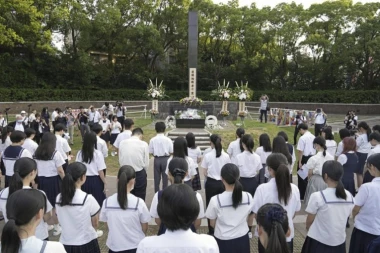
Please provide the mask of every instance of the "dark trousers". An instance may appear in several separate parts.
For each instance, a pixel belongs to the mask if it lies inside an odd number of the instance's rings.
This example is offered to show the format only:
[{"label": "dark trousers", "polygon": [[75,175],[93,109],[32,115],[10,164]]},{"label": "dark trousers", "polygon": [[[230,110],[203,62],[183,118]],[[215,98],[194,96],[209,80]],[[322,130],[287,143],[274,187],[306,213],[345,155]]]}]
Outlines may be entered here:
[{"label": "dark trousers", "polygon": [[261,124],[263,120],[263,114],[265,117],[265,123],[267,123],[267,110],[260,110],[260,120]]},{"label": "dark trousers", "polygon": [[[265,253],[265,249],[261,243],[259,239],[258,240],[258,249],[259,253]],[[290,253],[293,253],[293,240],[292,238],[291,242],[287,242],[289,250]]]},{"label": "dark trousers", "polygon": [[124,118],[125,120],[124,116],[120,116],[122,117],[117,117],[118,122],[121,124],[123,130],[124,128]]},{"label": "dark trousers", "polygon": [[89,127],[88,124],[81,124],[80,127],[80,131],[82,139],[82,142],[85,134],[85,133],[89,131]]},{"label": "dark trousers", "polygon": [[137,249],[130,249],[132,250],[118,251],[117,252],[115,251],[109,250],[109,253],[136,253],[137,251]]},{"label": "dark trousers", "polygon": [[[299,131],[299,130],[298,126],[295,127],[294,136],[294,145],[298,144],[297,143],[297,139]],[[293,151],[294,153],[294,150]]]},{"label": "dark trousers", "polygon": [[[308,178],[302,179],[297,173],[298,179],[298,187],[300,192],[300,196],[301,200],[303,200],[305,195],[306,190],[308,182]],[[307,161],[313,156],[302,156],[301,163],[303,165],[307,163]],[[298,166],[297,171],[300,169]]]},{"label": "dark trousers", "polygon": [[165,189],[168,185],[168,177],[165,172],[169,156],[156,157],[155,155],[154,162],[154,182],[155,192],[157,192],[160,190],[159,185],[160,187],[161,178],[162,176],[162,189]]},{"label": "dark trousers", "polygon": [[324,124],[315,124],[315,137],[316,137],[321,135],[321,132],[324,126]]},{"label": "dark trousers", "polygon": [[[213,196],[223,193],[225,189],[224,190],[224,186],[221,180],[216,180],[212,178],[208,177],[205,185],[206,201],[206,207],[208,207],[210,201]],[[213,229],[210,225],[210,221],[208,219],[208,223],[209,235],[213,235],[214,233],[214,227]]]},{"label": "dark trousers", "polygon": [[147,175],[145,169],[141,169],[143,170],[136,172],[136,176],[134,189],[130,192],[134,195],[144,200],[145,202],[147,183]]}]

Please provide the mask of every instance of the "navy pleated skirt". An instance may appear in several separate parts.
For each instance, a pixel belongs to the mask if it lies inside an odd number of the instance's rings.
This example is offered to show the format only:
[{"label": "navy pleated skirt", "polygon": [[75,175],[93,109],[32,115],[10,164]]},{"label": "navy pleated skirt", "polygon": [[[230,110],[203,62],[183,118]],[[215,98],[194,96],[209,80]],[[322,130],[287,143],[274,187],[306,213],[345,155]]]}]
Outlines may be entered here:
[{"label": "navy pleated skirt", "polygon": [[117,138],[117,136],[120,134],[111,134],[110,137],[110,144],[113,145]]},{"label": "navy pleated skirt", "polygon": [[356,193],[355,184],[355,183],[353,175],[352,176],[352,177],[343,176],[342,181],[344,188],[348,191],[349,191],[354,197]]},{"label": "navy pleated skirt", "polygon": [[316,240],[309,237],[306,237],[301,253],[346,253],[346,246],[344,242],[343,244],[336,246],[329,246],[322,243]]},{"label": "navy pleated skirt", "polygon": [[258,181],[256,177],[250,178],[239,177],[241,178],[239,180],[243,187],[243,190],[250,193],[252,196],[253,197],[258,186]]},{"label": "navy pleated skirt", "polygon": [[116,252],[116,251],[109,250],[109,253],[136,253],[137,251],[137,249],[129,249],[131,250],[119,251]]},{"label": "navy pleated skirt", "polygon": [[355,172],[355,173],[363,175],[361,174],[363,174],[364,166],[366,162],[368,154],[369,153],[363,153],[357,152],[358,159],[358,163],[357,168]]},{"label": "navy pleated skirt", "polygon": [[12,177],[10,176],[5,175],[5,188],[10,186],[9,185],[9,184]]},{"label": "navy pleated skirt", "polygon": [[47,198],[52,205],[54,207],[55,207],[56,199],[57,195],[61,192],[61,179],[59,175],[52,177],[38,177],[38,189],[44,191],[47,197]]},{"label": "navy pleated skirt", "polygon": [[64,245],[64,247],[67,253],[99,253],[101,252],[99,246],[98,241],[99,240],[95,239],[86,244],[78,246],[68,245]]},{"label": "navy pleated skirt", "polygon": [[192,187],[194,191],[201,190],[201,181],[200,177],[199,170],[200,169],[196,168],[197,173],[194,177],[192,181]]},{"label": "navy pleated skirt", "polygon": [[86,179],[85,183],[82,185],[81,189],[85,192],[92,195],[97,201],[100,206],[102,206],[103,202],[104,201],[106,197],[104,191],[104,184],[100,177],[101,176],[87,176]]},{"label": "navy pleated skirt", "polygon": [[216,240],[219,248],[219,252],[222,253],[250,253],[250,245],[248,233],[247,234],[239,238],[228,240],[221,240],[215,237]]},{"label": "navy pleated skirt", "polygon": [[372,241],[376,239],[378,236],[370,234],[356,228],[354,228],[352,234],[350,242],[349,253],[363,253],[367,252],[368,247]]}]

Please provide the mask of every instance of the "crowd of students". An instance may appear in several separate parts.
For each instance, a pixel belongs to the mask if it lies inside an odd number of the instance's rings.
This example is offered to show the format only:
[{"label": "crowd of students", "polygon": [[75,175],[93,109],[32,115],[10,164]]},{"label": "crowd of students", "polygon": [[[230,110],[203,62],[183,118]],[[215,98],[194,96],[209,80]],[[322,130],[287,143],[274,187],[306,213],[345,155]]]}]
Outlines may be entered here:
[{"label": "crowd of students", "polygon": [[[258,252],[277,253],[293,252],[294,228],[293,219],[301,207],[301,201],[305,200],[307,216],[306,225],[308,233],[301,252],[345,252],[346,230],[351,212],[355,220],[354,230],[350,242],[350,253],[378,252],[380,243],[380,217],[378,213],[380,202],[380,135],[378,126],[373,127],[373,134],[365,121],[358,124],[359,133],[356,139],[343,129],[339,133],[342,140],[337,146],[330,128],[324,128],[317,138],[308,131],[308,126],[302,123],[297,126],[301,135],[297,147],[291,145],[285,132],[279,132],[272,142],[267,134],[259,135],[259,147],[254,151],[254,139],[241,128],[236,130],[236,140],[229,145],[226,153],[223,149],[221,136],[214,134],[210,136],[210,148],[203,153],[196,147],[194,134],[188,133],[185,138],[179,137],[172,142],[165,135],[165,123],[156,122],[157,135],[146,144],[142,139],[143,131],[139,128],[134,129],[132,120],[123,118],[122,124],[115,124],[118,131],[111,146],[112,124],[104,124],[108,119],[100,120],[89,125],[82,114],[77,116],[84,133],[82,148],[78,152],[74,162],[69,163],[71,150],[68,140],[62,137],[67,126],[60,123],[54,124],[54,133],[46,132],[40,136],[39,145],[33,142],[36,132],[25,125],[24,132],[5,125],[2,132],[2,172],[5,177],[5,188],[0,193],[0,208],[6,221],[1,238],[1,252],[58,252],[100,252],[97,238],[104,233],[98,229],[99,221],[106,222],[109,230],[107,241],[109,252],[192,252],[196,249],[202,252],[241,253],[250,253],[250,239],[254,235],[259,238]],[[105,158],[108,154],[108,147],[118,154],[120,168],[117,177],[117,193],[106,198],[106,167]],[[155,193],[149,211],[145,202],[147,184],[146,171],[149,166],[149,153],[154,157],[154,185]],[[293,166],[296,160],[298,154],[298,171],[307,170],[309,175],[304,179],[298,174],[298,187],[292,183]],[[159,226],[158,237],[145,237],[149,222],[153,217]],[[208,219],[208,235],[195,234],[203,218]],[[199,192],[202,187],[199,173],[205,176],[206,207]],[[54,235],[61,235],[59,242],[48,242],[48,230],[55,228]],[[358,191],[355,187],[354,173],[356,172]],[[253,231],[254,220],[258,224]]]}]

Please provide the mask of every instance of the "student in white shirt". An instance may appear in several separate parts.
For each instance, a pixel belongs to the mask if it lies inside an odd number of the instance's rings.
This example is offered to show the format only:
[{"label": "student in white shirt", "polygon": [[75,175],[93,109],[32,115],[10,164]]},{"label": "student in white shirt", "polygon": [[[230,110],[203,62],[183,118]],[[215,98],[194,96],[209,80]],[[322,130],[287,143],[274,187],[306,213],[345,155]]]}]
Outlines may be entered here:
[{"label": "student in white shirt", "polygon": [[245,133],[245,130],[242,128],[238,128],[236,131],[236,140],[232,141],[229,145],[227,151],[231,159],[231,162],[235,164],[236,164],[237,161],[236,160],[237,155],[242,153],[244,150],[241,145],[241,139]]},{"label": "student in white shirt", "polygon": [[[272,149],[272,153],[280,153],[284,155],[287,158],[290,177],[291,179],[292,177],[293,166],[294,164],[293,158],[289,151],[289,149],[284,138],[281,136],[276,136],[273,140]],[[291,181],[292,183],[292,180]]]},{"label": "student in white shirt", "polygon": [[10,141],[11,139],[12,144],[5,149],[2,154],[2,158],[1,158],[3,162],[5,170],[5,187],[9,187],[9,182],[14,173],[14,164],[16,160],[22,157],[27,157],[32,158],[32,154],[27,150],[23,148],[22,147],[23,144],[26,137],[25,133],[20,131],[13,131],[10,136]]},{"label": "student in white shirt", "polygon": [[334,136],[332,132],[332,128],[330,127],[326,127],[322,129],[322,136],[326,141],[327,153],[334,157],[336,153],[337,149],[337,144],[335,140],[334,141]]},{"label": "student in white shirt", "polygon": [[214,227],[215,231],[214,236],[218,244],[220,253],[250,253],[250,244],[248,234],[249,230],[247,222],[248,216],[252,216],[251,211],[253,204],[252,197],[250,193],[243,191],[243,187],[239,180],[240,175],[239,168],[234,164],[230,163],[223,166],[221,170],[221,176],[225,191],[222,193],[212,197],[206,211],[206,216],[210,221],[211,226]]},{"label": "student in white shirt", "polygon": [[327,117],[327,116],[324,112],[322,108],[317,108],[314,115],[314,122],[315,132],[315,136],[320,136],[321,134],[321,132],[326,123]]},{"label": "student in white shirt", "polygon": [[352,212],[353,217],[355,221],[355,226],[351,237],[349,253],[367,252],[366,250],[370,242],[380,236],[380,217],[379,213],[380,195],[380,154],[373,154],[367,159],[368,170],[374,178],[370,183],[363,184],[355,197],[355,206]]},{"label": "student in white shirt", "polygon": [[292,174],[294,166],[296,162],[296,151],[294,146],[288,143],[288,135],[283,131],[279,131],[281,132],[278,132],[277,136],[279,136],[283,137],[288,148],[288,150],[292,157],[292,163],[289,167],[289,168],[291,171],[291,175],[290,179],[291,181],[289,182],[293,183],[293,176]]},{"label": "student in white shirt", "polygon": [[137,253],[178,253],[191,252],[214,253],[219,253],[218,245],[213,237],[208,235],[193,233],[190,229],[191,225],[198,217],[200,210],[199,202],[192,188],[184,184],[173,184],[166,188],[163,192],[157,208],[158,215],[161,219],[162,223],[166,226],[167,230],[165,234],[158,236],[147,237],[140,242],[137,249]]},{"label": "student in white shirt", "polygon": [[339,135],[341,140],[338,145],[337,148],[335,156],[336,160],[342,153],[344,148],[343,145],[343,139],[347,137],[350,137],[350,133],[348,129],[347,129],[344,128],[339,130]]},{"label": "student in white shirt", "polygon": [[[307,162],[316,152],[313,146],[314,146],[313,142],[315,138],[315,136],[311,134],[308,130],[308,125],[303,123],[298,126],[300,130],[301,137],[299,139],[297,147],[298,153],[298,166],[297,171],[302,170],[302,166],[307,163]],[[302,179],[297,173],[298,181],[298,186],[300,193],[301,200],[304,200],[304,198],[308,182],[308,178],[304,179]]]},{"label": "student in white shirt", "polygon": [[92,131],[94,131],[97,136],[97,144],[96,149],[100,151],[103,155],[104,158],[108,157],[108,148],[106,142],[100,137],[102,134],[102,129],[101,125],[97,124],[92,127]]},{"label": "student in white shirt", "polygon": [[[29,186],[33,184],[37,174],[37,166],[36,162],[32,159],[27,157],[19,158],[15,163],[15,169],[14,174],[11,179],[9,188],[3,189],[0,193],[0,210],[4,217],[5,222],[8,222],[6,207],[7,200],[12,194],[18,190],[23,189],[33,189]],[[46,222],[50,220],[52,216],[52,206],[47,199],[46,204],[45,214],[38,225],[36,229],[36,238],[43,240],[48,240],[49,235],[48,230],[48,225]],[[41,192],[45,195],[46,199],[46,195],[42,190]]]},{"label": "student in white shirt", "polygon": [[111,120],[114,113],[114,106],[108,102],[104,102],[106,103],[101,107],[101,109],[105,115],[109,120]]},{"label": "student in white shirt", "polygon": [[173,146],[173,156],[171,156],[168,160],[165,172],[167,176],[169,173],[168,165],[173,158],[176,157],[182,158],[186,160],[188,164],[188,172],[186,176],[185,175],[184,183],[192,187],[192,180],[197,173],[196,168],[197,168],[197,164],[195,164],[193,160],[189,157],[188,158],[187,147],[187,143],[185,138],[181,137],[177,137],[174,141]]},{"label": "student in white shirt", "polygon": [[[224,188],[223,184],[221,180],[221,170],[224,165],[231,162],[229,155],[223,151],[221,140],[219,135],[214,134],[210,136],[210,143],[212,150],[204,156],[201,166],[204,172],[204,174],[207,179],[205,184],[206,206],[207,207],[212,197],[223,192],[224,192]],[[210,225],[210,221],[208,220],[209,235],[214,235],[214,228]]]},{"label": "student in white shirt", "polygon": [[101,115],[98,110],[95,109],[94,106],[91,105],[88,112],[89,114],[89,125],[90,127],[96,124],[98,124],[101,119]]},{"label": "student in white shirt", "polygon": [[0,127],[4,128],[5,127],[6,127],[8,123],[7,124],[7,119],[5,118],[4,117],[2,112],[0,112]]},{"label": "student in white shirt", "polygon": [[380,125],[376,125],[372,127],[372,132],[375,132],[380,133]]},{"label": "student in white shirt", "polygon": [[[1,134],[0,152],[1,155],[5,149],[12,144],[11,139],[10,141],[10,136],[11,134],[14,130],[14,128],[10,126],[7,126],[3,128]],[[4,171],[3,174],[5,174]]]},{"label": "student in white shirt", "polygon": [[86,173],[87,169],[85,165],[81,163],[75,162],[69,165],[65,176],[62,183],[62,191],[56,198],[57,208],[57,216],[62,228],[62,232],[60,240],[68,253],[75,252],[87,252],[100,253],[97,237],[102,235],[102,233],[98,234],[96,230],[98,226],[100,207],[96,199],[91,195],[81,190],[86,180]]},{"label": "student in white shirt", "polygon": [[165,131],[166,127],[164,122],[156,122],[155,128],[157,135],[150,140],[149,145],[149,153],[154,156],[154,192],[158,192],[160,189],[161,178],[162,180],[162,189],[165,189],[168,185],[168,179],[165,171],[169,157],[173,152],[173,144],[171,139],[165,136]]},{"label": "student in white shirt", "polygon": [[324,163],[322,170],[322,174],[328,188],[322,191],[313,193],[307,206],[306,211],[308,214],[306,222],[306,228],[308,231],[307,237],[302,248],[302,253],[346,253],[346,223],[354,205],[354,197],[346,190],[345,190],[342,182],[343,168],[341,164],[336,161],[328,161]]},{"label": "student in white shirt", "polygon": [[119,148],[119,146],[122,141],[125,140],[129,139],[132,135],[132,133],[134,125],[134,121],[131,119],[124,119],[123,121],[124,131],[119,134],[118,134],[116,139],[113,144],[117,151]]},{"label": "student in white shirt", "polygon": [[100,221],[107,222],[109,232],[106,244],[110,253],[119,252],[136,252],[137,247],[141,240],[144,239],[148,228],[148,223],[151,219],[149,211],[144,201],[130,193],[135,183],[136,174],[134,169],[130,166],[126,165],[121,167],[117,176],[117,193],[114,194],[106,199],[103,203],[100,215]]},{"label": "student in white shirt", "polygon": [[317,152],[317,154],[311,157],[308,161],[305,166],[307,167],[308,171],[308,183],[304,199],[306,204],[307,204],[311,195],[315,192],[323,191],[327,186],[322,177],[322,168],[323,164],[327,161],[334,160],[334,156],[329,154],[327,151],[326,142],[324,138],[319,136],[314,139],[313,144],[314,144],[314,148]]},{"label": "student in white shirt", "polygon": [[188,157],[192,159],[193,161],[197,166],[196,170],[197,174],[194,177],[192,181],[192,186],[194,190],[194,191],[201,190],[202,187],[201,182],[198,166],[202,159],[202,154],[201,150],[198,146],[197,148],[195,136],[192,132],[188,132],[186,136],[187,145]]},{"label": "student in white shirt", "polygon": [[[287,237],[289,252],[293,252],[293,245],[294,231],[293,218],[297,212],[301,209],[301,204],[299,191],[296,185],[290,183],[290,177],[286,158],[283,154],[277,153],[272,153],[267,159],[268,168],[271,178],[269,182],[261,185],[257,188],[253,201],[253,205],[252,212],[256,215],[258,211],[264,204],[271,203],[276,203],[281,205],[287,212],[289,223],[290,233]],[[266,252],[263,246],[260,242],[258,246],[260,253]],[[257,230],[254,234],[258,237]]]},{"label": "student in white shirt", "polygon": [[[369,157],[374,154],[380,153],[380,133],[376,132],[374,132],[370,134],[369,139],[370,143],[373,148],[369,151],[368,156]],[[375,178],[369,173],[367,163],[366,165],[363,172],[364,176],[363,183],[367,183],[372,181]]]},{"label": "student in white shirt", "polygon": [[61,155],[65,161],[65,164],[62,166],[64,171],[65,171],[68,165],[68,161],[70,153],[71,153],[71,149],[68,143],[67,139],[63,138],[62,136],[65,132],[66,128],[65,125],[59,123],[55,125],[54,130],[57,141],[56,142],[56,149]]},{"label": "student in white shirt", "polygon": [[110,125],[111,134],[110,137],[110,143],[112,146],[115,142],[122,129],[122,127],[116,116],[113,116],[112,119],[112,121]]},{"label": "student in white shirt", "polygon": [[38,144],[33,140],[36,134],[36,131],[34,129],[30,128],[26,128],[25,130],[26,138],[23,145],[21,146],[27,150],[33,155],[38,147]]},{"label": "student in white shirt", "polygon": [[263,169],[260,170],[258,178],[259,180],[259,184],[266,183],[268,180],[268,170],[266,164],[266,160],[268,156],[272,153],[272,148],[270,139],[269,135],[264,133],[259,136],[259,146],[256,150],[256,154],[260,156],[261,161]]},{"label": "student in white shirt", "polygon": [[99,124],[102,128],[102,135],[101,133],[100,138],[104,140],[106,143],[108,149],[110,142],[110,135],[111,123],[109,119],[108,119],[106,114],[104,112],[103,117]]},{"label": "student in white shirt", "polygon": [[268,203],[259,208],[256,216],[258,229],[258,234],[260,243],[264,248],[266,253],[288,253],[290,252],[288,248],[286,239],[290,234],[289,224],[288,217],[286,210],[279,204],[272,204]]},{"label": "student in white shirt", "polygon": [[[169,162],[168,166],[169,170],[168,174],[169,180],[172,184],[183,184],[185,178],[188,173],[188,162],[183,158],[175,157]],[[162,195],[162,191],[158,191],[154,196],[151,204],[150,211],[151,217],[155,218],[155,222],[159,225],[158,235],[164,234],[166,231],[166,227],[161,221],[157,211],[157,206]],[[204,207],[202,197],[197,191],[195,194],[199,203],[199,213],[197,218],[191,226],[191,229],[194,233],[200,227],[201,223],[201,219],[203,219],[205,215],[204,211]]]},{"label": "student in white shirt", "polygon": [[265,117],[265,123],[267,123],[267,119],[268,105],[268,101],[269,99],[267,95],[262,95],[260,99],[260,121],[262,124],[263,118],[264,115]]},{"label": "student in white shirt", "polygon": [[81,150],[77,152],[76,162],[80,162],[84,164],[87,168],[86,176],[86,180],[82,186],[82,190],[87,193],[92,195],[97,201],[100,206],[101,206],[105,198],[106,182],[106,178],[104,172],[106,166],[103,155],[100,151],[95,149],[96,144],[97,140],[96,136],[94,132],[87,132],[84,137],[83,145]]},{"label": "student in white shirt", "polygon": [[51,116],[51,120],[53,129],[54,129],[56,124],[55,121],[58,115],[58,110],[59,112],[60,108],[56,108],[52,113]]},{"label": "student in white shirt", "polygon": [[358,127],[359,133],[356,138],[357,150],[357,155],[359,159],[358,166],[355,172],[355,173],[357,177],[357,185],[359,189],[360,187],[363,182],[363,172],[365,164],[365,162],[367,159],[368,154],[371,149],[371,145],[369,142],[369,136],[371,133],[371,129],[366,122],[359,122]]},{"label": "student in white shirt", "polygon": [[43,241],[35,236],[37,227],[43,218],[45,213],[46,205],[46,198],[42,192],[32,189],[22,189],[15,192],[8,198],[7,209],[8,221],[3,228],[1,238],[1,252],[11,252],[26,253],[33,252],[48,253],[52,252],[57,253],[66,253],[66,252],[62,244],[58,242]]}]

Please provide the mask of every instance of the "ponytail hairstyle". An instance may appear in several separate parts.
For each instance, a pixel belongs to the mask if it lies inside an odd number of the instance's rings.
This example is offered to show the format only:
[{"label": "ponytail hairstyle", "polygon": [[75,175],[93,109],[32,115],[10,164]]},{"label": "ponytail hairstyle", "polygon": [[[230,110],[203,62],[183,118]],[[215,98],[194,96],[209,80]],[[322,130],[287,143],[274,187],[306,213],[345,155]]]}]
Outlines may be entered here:
[{"label": "ponytail hairstyle", "polygon": [[278,204],[264,204],[258,211],[257,216],[257,220],[258,226],[263,228],[263,230],[268,234],[268,240],[267,247],[265,250],[266,253],[290,253],[287,245],[286,238],[286,234],[289,229],[289,223],[286,210],[282,206]]},{"label": "ponytail hairstyle", "polygon": [[121,209],[126,210],[128,206],[127,190],[127,186],[130,181],[131,180],[136,178],[136,173],[133,167],[128,165],[124,165],[119,169],[117,177],[118,180],[117,187],[118,192],[117,197],[118,202]]},{"label": "ponytail hairstyle", "polygon": [[188,156],[187,142],[185,138],[183,137],[178,137],[174,140],[173,147],[173,157],[187,158],[185,157]]},{"label": "ponytail hairstyle", "polygon": [[182,182],[186,175],[188,171],[188,165],[187,161],[184,158],[174,157],[173,158],[169,163],[168,167],[169,173],[173,176],[174,180],[173,184],[182,184]]},{"label": "ponytail hairstyle", "polygon": [[31,222],[35,222],[34,217],[39,213],[41,209],[46,210],[46,196],[38,190],[30,189],[20,189],[10,195],[7,201],[6,208],[6,213],[8,218],[8,222],[4,226],[1,237],[1,253],[18,253],[21,247],[21,239],[19,235],[20,227],[27,225]]},{"label": "ponytail hairstyle", "polygon": [[272,169],[275,173],[275,177],[276,185],[278,193],[278,201],[286,206],[289,202],[290,197],[292,193],[292,190],[290,180],[290,174],[289,169],[287,165],[287,159],[283,154],[279,153],[271,153],[273,154],[269,155],[266,162],[268,167]]},{"label": "ponytail hairstyle", "polygon": [[322,173],[323,179],[326,174],[331,180],[332,180],[338,183],[336,189],[336,197],[339,198],[346,200],[347,198],[347,194],[346,194],[344,186],[342,182],[342,177],[344,172],[343,167],[339,162],[335,161],[326,161],[323,165],[322,169]]},{"label": "ponytail hairstyle", "polygon": [[74,162],[68,165],[65,175],[65,176],[62,181],[61,190],[61,195],[60,206],[71,205],[72,200],[75,194],[76,188],[75,183],[80,179],[86,174],[87,168],[83,163],[78,162]]},{"label": "ponytail hairstyle", "polygon": [[269,135],[264,133],[265,134],[261,134],[259,138],[259,145],[263,147],[264,152],[271,152],[272,150],[270,139]]},{"label": "ponytail hairstyle", "polygon": [[32,172],[37,170],[37,165],[36,161],[30,158],[26,157],[23,157],[15,161],[14,168],[14,175],[11,177],[9,185],[9,196],[16,191],[23,188],[23,182],[22,180]]},{"label": "ponytail hairstyle", "polygon": [[326,148],[326,142],[324,138],[320,136],[319,136],[315,138],[313,142],[313,144],[316,144],[320,146],[324,149],[323,154],[324,158],[326,155],[327,146]]},{"label": "ponytail hairstyle", "polygon": [[216,158],[219,158],[221,156],[222,150],[222,145],[220,136],[216,134],[212,134],[210,137],[210,140],[212,144],[213,144],[216,151]]},{"label": "ponytail hairstyle", "polygon": [[242,145],[241,139],[245,133],[245,130],[242,128],[238,128],[236,131],[236,135],[239,139],[240,137],[240,149],[242,153],[244,150],[243,146]]},{"label": "ponytail hairstyle", "polygon": [[358,125],[359,130],[360,128],[364,128],[362,129],[366,130],[367,137],[369,140],[369,136],[371,133],[371,129],[366,122],[360,122]]},{"label": "ponytail hairstyle", "polygon": [[251,135],[250,134],[246,134],[242,136],[240,142],[242,143],[240,144],[245,144],[245,145],[247,149],[250,153],[253,153],[254,143],[254,141]]},{"label": "ponytail hairstyle", "polygon": [[235,164],[229,163],[227,163],[222,167],[221,172],[221,176],[224,181],[229,185],[234,185],[234,189],[232,195],[232,202],[233,202],[232,206],[236,209],[242,201],[242,195],[243,187],[239,180],[240,176],[240,172],[238,168]]}]

